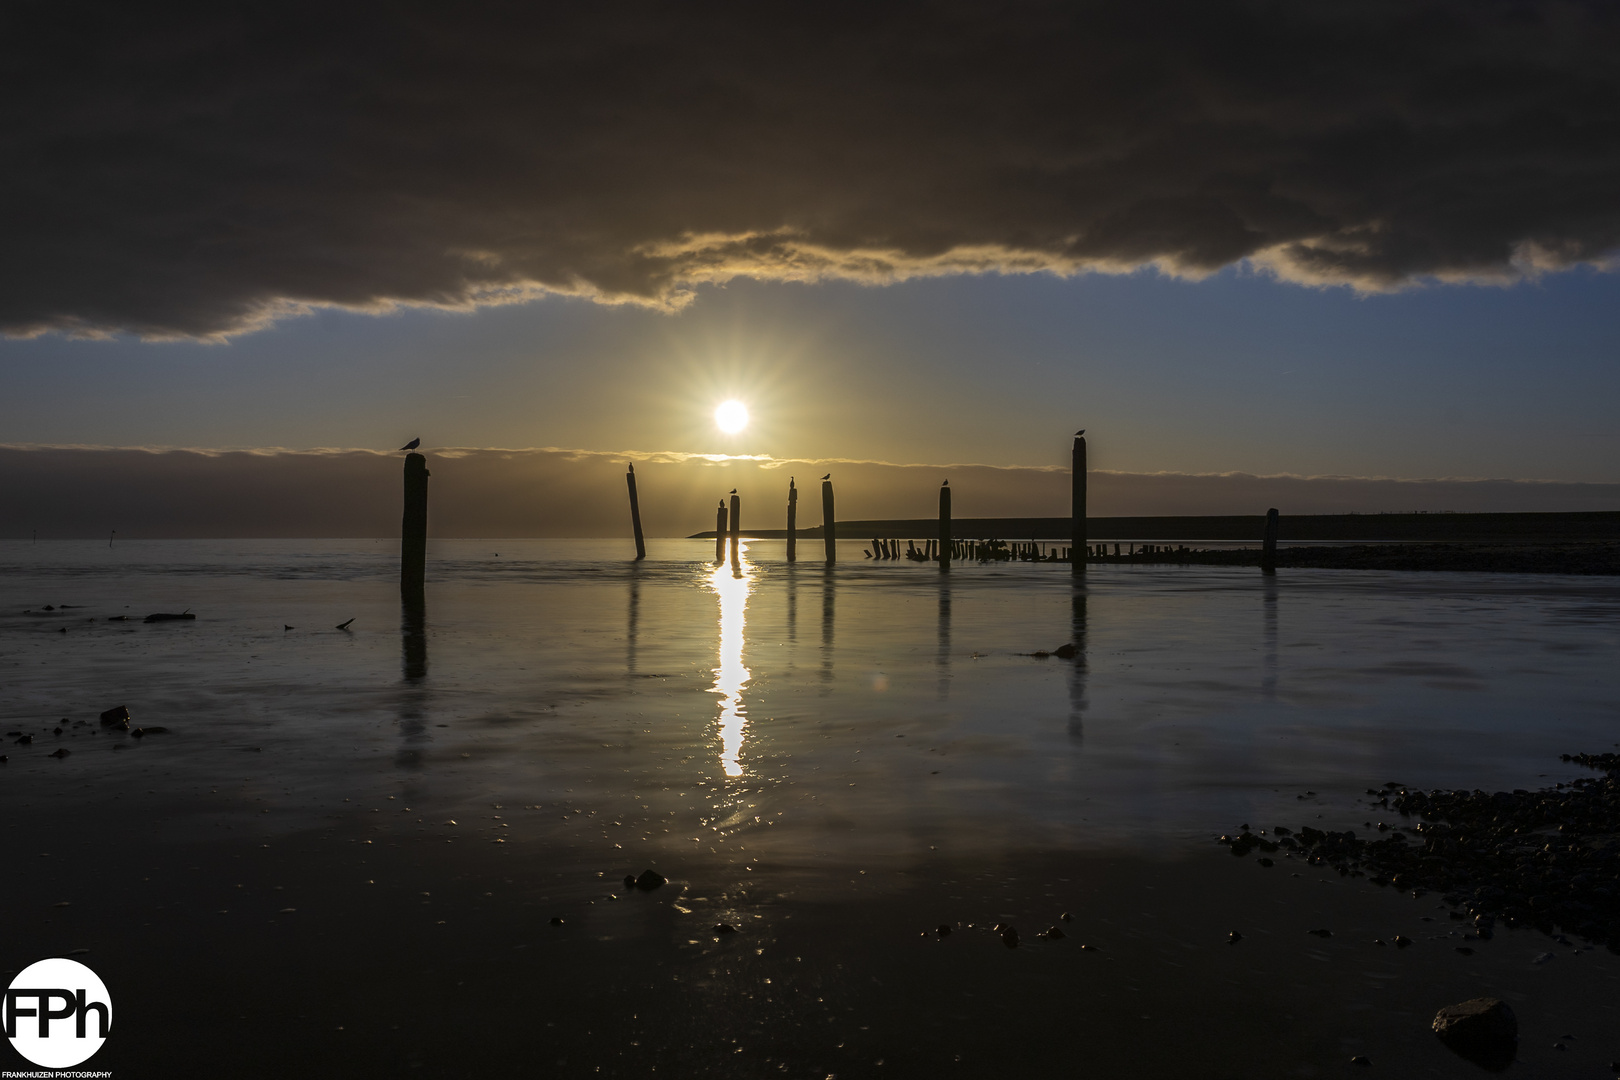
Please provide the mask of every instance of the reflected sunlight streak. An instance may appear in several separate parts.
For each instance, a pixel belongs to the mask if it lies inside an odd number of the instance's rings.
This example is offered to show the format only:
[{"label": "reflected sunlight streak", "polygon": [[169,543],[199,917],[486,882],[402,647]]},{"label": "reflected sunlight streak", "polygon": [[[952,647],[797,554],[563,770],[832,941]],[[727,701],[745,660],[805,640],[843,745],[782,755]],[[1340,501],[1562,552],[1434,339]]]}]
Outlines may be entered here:
[{"label": "reflected sunlight streak", "polygon": [[720,697],[719,723],[721,743],[720,763],[728,779],[740,777],[743,772],[739,759],[747,727],[746,710],[742,700],[742,691],[748,682],[751,674],[743,659],[745,610],[752,583],[752,567],[746,557],[747,545],[741,544],[739,550],[740,565],[735,569],[728,565],[717,566],[709,576],[709,584],[716,592],[720,602],[718,664],[714,671],[715,680],[712,691]]}]

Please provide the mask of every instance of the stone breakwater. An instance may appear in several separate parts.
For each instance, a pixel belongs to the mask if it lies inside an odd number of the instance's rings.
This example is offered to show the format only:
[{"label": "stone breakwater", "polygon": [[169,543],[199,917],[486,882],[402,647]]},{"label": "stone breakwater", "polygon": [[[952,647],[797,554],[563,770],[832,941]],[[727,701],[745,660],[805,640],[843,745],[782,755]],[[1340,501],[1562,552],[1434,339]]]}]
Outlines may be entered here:
[{"label": "stone breakwater", "polygon": [[1259,851],[1336,869],[1341,875],[1363,877],[1377,886],[1442,894],[1457,919],[1472,916],[1477,936],[1488,939],[1497,921],[1508,927],[1533,926],[1548,934],[1562,930],[1605,945],[1620,954],[1620,754],[1562,755],[1562,760],[1602,771],[1603,775],[1535,791],[1415,790],[1389,783],[1383,791],[1368,790],[1372,805],[1397,812],[1406,821],[1396,826],[1381,822],[1372,827],[1378,836],[1304,828],[1274,827],[1270,837],[1244,829],[1218,839],[1239,857]]}]

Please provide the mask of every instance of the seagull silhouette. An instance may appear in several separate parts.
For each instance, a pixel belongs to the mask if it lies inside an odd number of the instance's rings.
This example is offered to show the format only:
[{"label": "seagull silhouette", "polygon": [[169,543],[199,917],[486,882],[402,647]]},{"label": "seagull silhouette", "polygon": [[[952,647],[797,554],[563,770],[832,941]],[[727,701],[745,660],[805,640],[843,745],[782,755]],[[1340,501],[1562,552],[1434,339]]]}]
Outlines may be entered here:
[{"label": "seagull silhouette", "polygon": [[413,439],[404,446],[399,449],[402,451],[408,451],[413,450],[419,447],[421,442],[420,438],[418,437]]},{"label": "seagull silhouette", "polygon": [[1082,429],[1076,432],[1075,437],[1079,437],[1085,435],[1085,429]]},{"label": "seagull silhouette", "polygon": [[825,475],[820,479],[826,480],[830,479],[830,473]]},{"label": "seagull silhouette", "polygon": [[737,494],[737,489],[730,489],[732,490],[728,493],[731,494]]}]

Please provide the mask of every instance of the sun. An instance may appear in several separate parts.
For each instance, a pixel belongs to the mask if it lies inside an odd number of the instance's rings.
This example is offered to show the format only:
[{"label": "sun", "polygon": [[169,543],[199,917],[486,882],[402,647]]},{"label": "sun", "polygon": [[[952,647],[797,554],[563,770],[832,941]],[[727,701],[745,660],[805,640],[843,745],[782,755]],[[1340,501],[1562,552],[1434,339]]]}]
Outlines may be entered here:
[{"label": "sun", "polygon": [[748,409],[742,402],[735,400],[728,400],[717,406],[714,413],[715,424],[726,434],[737,434],[747,426],[750,420]]}]

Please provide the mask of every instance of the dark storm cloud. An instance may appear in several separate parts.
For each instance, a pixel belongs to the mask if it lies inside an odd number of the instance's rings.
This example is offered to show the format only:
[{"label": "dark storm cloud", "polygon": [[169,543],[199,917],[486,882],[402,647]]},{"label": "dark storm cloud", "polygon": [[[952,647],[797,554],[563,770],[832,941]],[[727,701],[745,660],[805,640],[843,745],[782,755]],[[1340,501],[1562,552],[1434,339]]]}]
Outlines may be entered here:
[{"label": "dark storm cloud", "polygon": [[1328,3],[1171,1],[1159,3],[768,5],[343,4],[177,5],[9,3],[0,15],[0,329],[208,336],[242,331],[305,305],[475,304],[561,291],[606,300],[679,306],[694,285],[737,277],[882,281],[946,272],[1120,270],[1150,264],[1178,273],[1203,273],[1247,257],[1287,279],[1383,288],[1426,277],[1506,278],[1606,256],[1620,240],[1620,23],[1612,6],[1529,3]]},{"label": "dark storm cloud", "polygon": [[[715,502],[733,487],[743,494],[745,527],[761,529],[785,528],[787,478],[803,480],[800,521],[808,528],[821,524],[816,478],[830,470],[836,479],[840,520],[934,517],[940,480],[950,479],[958,517],[1061,516],[1069,512],[1070,478],[1067,468],[905,465],[877,461],[721,458],[681,453],[612,453],[549,449],[462,449],[429,452],[430,535],[443,538],[628,536],[629,526],[624,483],[625,462],[635,461],[643,520],[649,536],[685,536],[713,527]],[[249,452],[0,446],[0,505],[6,508],[0,539],[106,537],[113,528],[124,538],[211,538],[384,537],[400,535],[401,455],[358,450]],[[1392,511],[1611,511],[1620,509],[1620,485],[1529,481],[1091,472],[1088,507],[1094,517],[1193,514],[1253,514],[1275,505],[1289,515]]]}]

